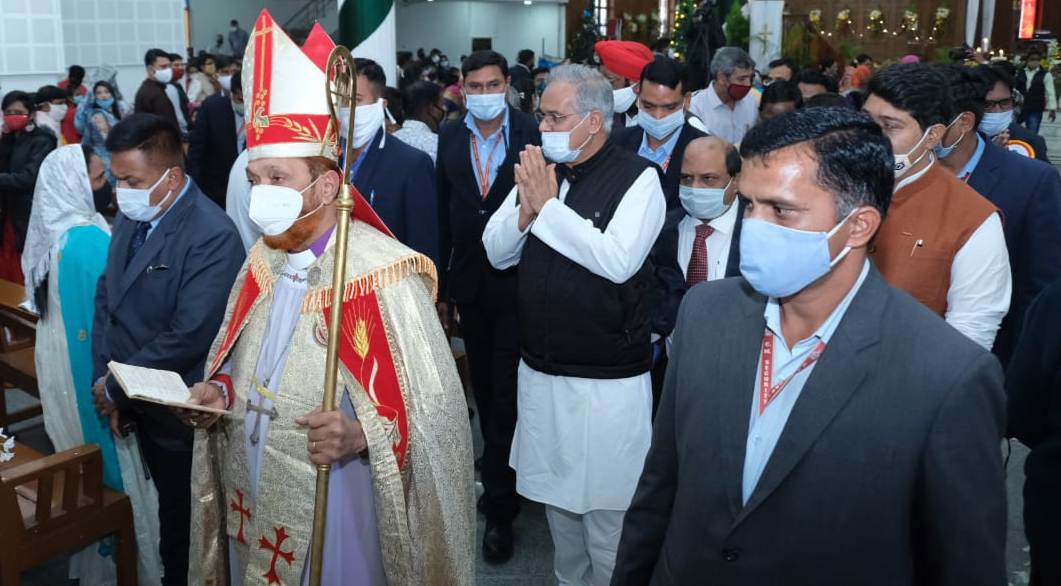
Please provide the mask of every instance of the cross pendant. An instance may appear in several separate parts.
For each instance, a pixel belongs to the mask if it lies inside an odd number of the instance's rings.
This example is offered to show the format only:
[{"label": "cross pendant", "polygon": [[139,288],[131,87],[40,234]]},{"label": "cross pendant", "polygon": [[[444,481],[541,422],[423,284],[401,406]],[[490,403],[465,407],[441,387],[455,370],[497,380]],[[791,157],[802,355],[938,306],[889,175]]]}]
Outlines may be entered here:
[{"label": "cross pendant", "polygon": [[259,442],[261,421],[262,415],[267,416],[271,419],[278,417],[278,413],[274,407],[267,410],[260,406],[254,404],[250,398],[248,398],[246,408],[247,412],[254,412],[256,415],[254,426],[250,438],[251,444],[256,446]]}]

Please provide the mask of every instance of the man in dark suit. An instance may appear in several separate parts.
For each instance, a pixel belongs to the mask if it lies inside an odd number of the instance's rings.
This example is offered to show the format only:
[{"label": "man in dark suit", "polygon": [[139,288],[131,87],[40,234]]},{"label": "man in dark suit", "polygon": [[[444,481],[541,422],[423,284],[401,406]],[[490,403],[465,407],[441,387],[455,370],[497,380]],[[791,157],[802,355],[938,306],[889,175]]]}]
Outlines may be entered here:
[{"label": "man in dark suit", "polygon": [[526,113],[530,113],[533,100],[535,87],[532,73],[534,69],[535,55],[533,51],[529,49],[524,49],[519,51],[517,58],[517,63],[510,69],[511,86],[518,92],[520,100],[520,109]]},{"label": "man in dark suit", "polygon": [[1031,586],[1061,585],[1061,536],[1057,533],[1061,524],[1061,503],[1057,497],[1061,492],[1061,279],[1038,296],[1026,312],[1026,324],[1007,371],[1006,386],[1008,397],[1008,432],[1032,449],[1025,462],[1024,509],[1024,529],[1030,548],[1031,570]]},{"label": "man in dark suit", "polygon": [[683,83],[683,70],[681,64],[669,57],[657,56],[641,72],[637,101],[638,111],[636,126],[616,129],[611,138],[620,148],[636,153],[658,166],[663,172],[662,186],[667,200],[667,209],[678,208],[678,188],[682,172],[681,165],[686,147],[690,141],[707,135],[686,122],[684,110],[685,89]]},{"label": "man in dark suit", "polygon": [[[440,267],[438,220],[433,163],[426,153],[410,146],[385,132],[385,101],[382,97],[386,82],[385,74],[377,62],[359,57],[356,61],[358,72],[357,101],[353,146],[352,182],[399,241],[433,260]],[[344,121],[341,136],[346,136],[345,125],[349,122]]]},{"label": "man in dark suit", "polygon": [[975,70],[954,65],[939,67],[948,80],[954,106],[953,120],[936,153],[942,164],[999,209],[1004,219],[1003,227],[1012,276],[1012,291],[1009,311],[1001,323],[993,348],[1003,365],[1007,364],[1019,337],[1027,307],[1043,289],[1061,277],[1061,177],[1054,167],[997,146],[976,131],[984,116],[986,97],[993,81],[988,66]]},{"label": "man in dark suit", "polygon": [[231,92],[217,92],[205,100],[199,110],[196,123],[190,135],[188,155],[188,173],[205,194],[222,208],[226,208],[226,195],[230,172],[239,153],[245,148],[246,134],[244,123],[244,107],[240,72],[232,75]]},{"label": "man in dark suit", "polygon": [[132,365],[178,372],[189,386],[202,379],[207,353],[224,315],[228,294],[245,256],[238,234],[230,219],[185,174],[179,131],[174,124],[151,114],[135,113],[112,128],[107,140],[121,213],[114,224],[106,269],[98,283],[94,316],[93,347],[96,404],[102,415],[111,416],[112,430],[136,428],[143,457],[157,489],[161,537],[160,548],[166,585],[185,584],[188,565],[192,433],[168,407],[128,399],[113,377],[108,376],[107,363],[112,360]]},{"label": "man in dark suit", "polygon": [[999,446],[1004,424],[1002,374],[996,359],[903,292],[889,286],[867,259],[868,248],[890,203],[894,180],[892,151],[880,128],[864,114],[841,108],[815,108],[770,119],[751,129],[742,142],[741,195],[749,200],[741,241],[741,278],[717,281],[692,289],[681,306],[665,388],[643,474],[625,520],[612,584],[813,585],[817,586],[919,584],[975,586],[1005,584],[1006,495]]},{"label": "man in dark suit", "polygon": [[717,137],[701,137],[689,142],[681,163],[680,207],[669,211],[663,228],[650,256],[656,279],[657,289],[653,311],[653,329],[656,361],[652,369],[654,406],[658,405],[667,363],[666,342],[673,330],[681,301],[690,287],[706,281],[738,276],[740,261],[739,246],[744,207],[743,201],[737,201],[737,179],[741,166],[740,154],[735,147]]},{"label": "man in dark suit", "polygon": [[[509,466],[509,456],[516,420],[516,376],[520,357],[516,309],[516,268],[498,271],[489,264],[481,239],[487,222],[514,187],[514,166],[525,146],[542,144],[535,119],[502,104],[507,87],[508,68],[504,57],[493,51],[479,51],[469,56],[462,64],[465,91],[471,99],[467,117],[443,127],[439,138],[437,180],[442,256],[440,302],[440,314],[448,316],[454,303],[460,315],[461,333],[465,343],[484,444],[481,471],[484,493],[479,505],[487,520],[483,546],[484,558],[492,562],[505,562],[512,556],[512,521],[519,511],[514,472]],[[492,104],[500,95],[502,107]]]}]

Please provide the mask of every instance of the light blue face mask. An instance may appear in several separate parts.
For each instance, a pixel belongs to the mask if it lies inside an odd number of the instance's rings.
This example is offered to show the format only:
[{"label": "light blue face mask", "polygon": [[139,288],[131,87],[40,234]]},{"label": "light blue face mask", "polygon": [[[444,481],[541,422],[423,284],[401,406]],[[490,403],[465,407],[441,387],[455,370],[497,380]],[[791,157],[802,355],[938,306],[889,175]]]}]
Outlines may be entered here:
[{"label": "light blue face mask", "polygon": [[663,140],[668,137],[676,130],[682,127],[685,122],[685,117],[684,110],[678,108],[678,110],[662,118],[655,118],[643,110],[639,110],[637,118],[637,123],[648,135],[657,140]]},{"label": "light blue face mask", "polygon": [[717,218],[726,212],[730,208],[725,202],[725,194],[732,182],[732,178],[724,188],[699,188],[683,185],[679,185],[679,201],[684,210],[691,216],[697,219],[706,220]]},{"label": "light blue face mask", "polygon": [[983,132],[989,137],[994,137],[1001,133],[1009,127],[1013,119],[1013,110],[1001,112],[991,112],[985,113],[983,118],[980,123],[979,130]]},{"label": "light blue face mask", "polygon": [[953,124],[957,122],[957,118],[947,126],[944,132],[944,136],[939,144],[934,147],[934,153],[937,158],[942,160],[950,156],[964,138],[965,134],[964,131],[954,143],[949,146],[944,146],[943,141],[945,139],[946,133]]},{"label": "light blue face mask", "polygon": [[845,247],[834,259],[830,259],[829,240],[857,210],[853,210],[829,232],[797,230],[754,218],[743,219],[740,240],[740,272],[756,291],[771,298],[784,298],[794,295],[825,275],[850,252],[850,247]]}]

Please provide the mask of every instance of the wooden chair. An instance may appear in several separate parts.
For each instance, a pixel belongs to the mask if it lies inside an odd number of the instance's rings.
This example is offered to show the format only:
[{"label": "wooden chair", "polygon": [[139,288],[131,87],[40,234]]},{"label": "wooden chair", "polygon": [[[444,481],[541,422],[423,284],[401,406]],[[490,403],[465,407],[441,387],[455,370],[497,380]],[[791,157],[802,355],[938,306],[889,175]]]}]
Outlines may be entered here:
[{"label": "wooden chair", "polygon": [[35,323],[17,311],[0,305],[0,427],[7,427],[11,424],[41,415],[43,410],[39,404],[24,408],[16,412],[7,414],[6,393],[8,388],[18,388],[39,399],[34,353],[35,335]]},{"label": "wooden chair", "polygon": [[118,583],[124,586],[135,586],[138,582],[135,537],[131,504],[126,495],[105,488],[102,483],[102,461],[99,449],[96,445],[85,445],[46,457],[21,444],[16,444],[14,461],[7,463],[0,471],[0,555],[0,586],[18,586],[22,571],[63,553],[77,551],[109,535],[117,536],[115,555]]}]

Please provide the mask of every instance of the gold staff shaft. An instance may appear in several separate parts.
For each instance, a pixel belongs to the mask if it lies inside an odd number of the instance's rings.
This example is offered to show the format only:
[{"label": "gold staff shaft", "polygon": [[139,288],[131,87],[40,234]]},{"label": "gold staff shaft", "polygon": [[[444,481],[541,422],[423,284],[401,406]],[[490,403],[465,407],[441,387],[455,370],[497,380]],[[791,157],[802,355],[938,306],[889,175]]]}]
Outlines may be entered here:
[{"label": "gold staff shaft", "polygon": [[[344,46],[335,48],[329,57],[327,71],[327,95],[333,123],[337,125],[342,104],[349,109],[349,120],[345,146],[344,167],[337,202],[337,221],[335,233],[335,248],[328,334],[324,391],[321,410],[325,412],[336,410],[336,393],[339,365],[338,353],[341,336],[341,311],[343,302],[349,227],[354,203],[349,182],[356,96],[356,70],[352,56]],[[312,532],[309,585],[320,586],[322,575],[330,464],[317,465],[314,514]],[[336,100],[342,102],[337,107]]]}]

